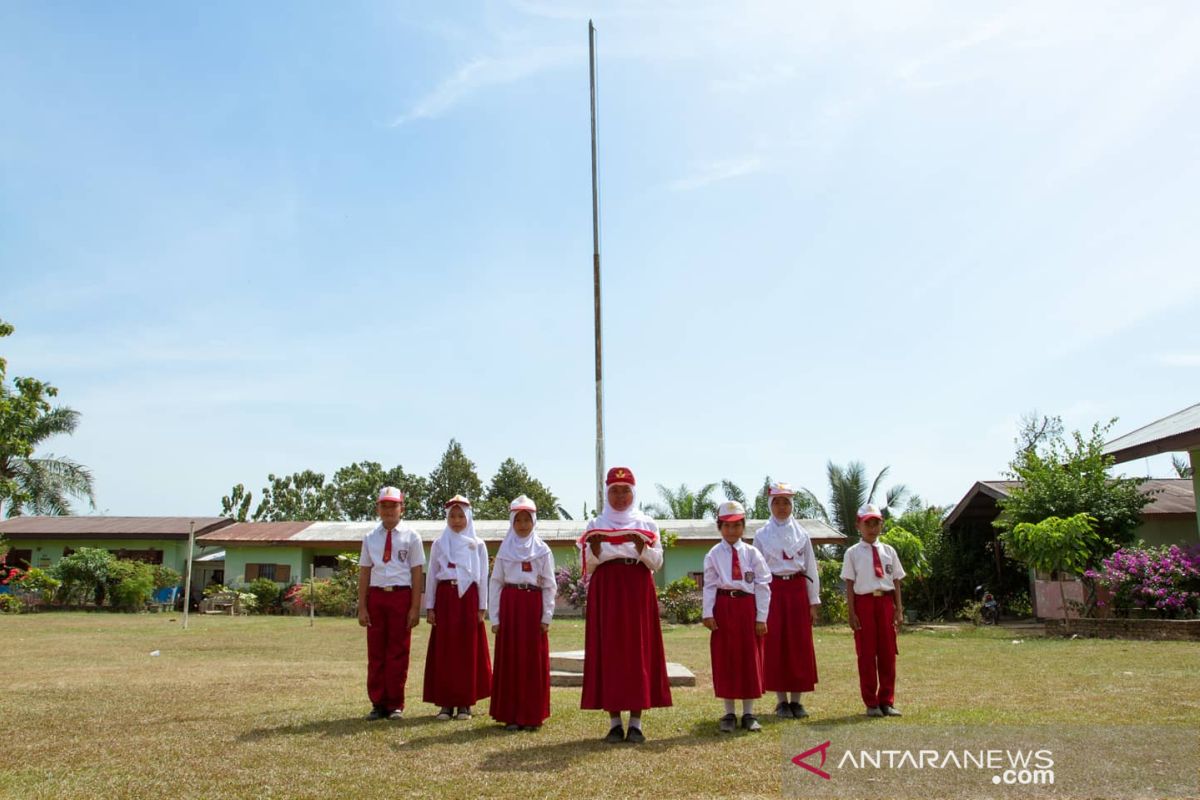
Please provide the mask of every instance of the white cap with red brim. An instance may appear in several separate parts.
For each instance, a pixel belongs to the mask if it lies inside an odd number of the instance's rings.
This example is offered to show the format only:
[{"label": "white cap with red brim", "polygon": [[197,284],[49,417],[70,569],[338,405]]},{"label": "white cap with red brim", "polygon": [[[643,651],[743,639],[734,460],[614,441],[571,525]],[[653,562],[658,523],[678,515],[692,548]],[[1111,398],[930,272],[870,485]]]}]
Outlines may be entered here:
[{"label": "white cap with red brim", "polygon": [[718,507],[717,516],[719,522],[725,522],[736,521],[745,519],[745,507],[739,502],[731,500],[723,503]]},{"label": "white cap with red brim", "polygon": [[520,495],[510,503],[510,513],[514,513],[522,511],[533,513],[537,513],[537,508],[535,502],[525,495]]},{"label": "white cap with red brim", "polygon": [[404,493],[396,487],[387,486],[380,491],[377,502],[382,503],[402,503],[404,500]]},{"label": "white cap with red brim", "polygon": [[459,494],[457,494],[445,502],[444,507],[448,509],[454,505],[461,505],[470,508],[472,504],[466,497]]},{"label": "white cap with red brim", "polygon": [[873,518],[882,520],[883,516],[879,507],[874,504],[867,504],[860,508],[857,513],[857,519],[860,521]]},{"label": "white cap with red brim", "polygon": [[794,495],[794,491],[789,483],[779,481],[769,483],[768,492],[768,497],[785,496],[790,496]]}]

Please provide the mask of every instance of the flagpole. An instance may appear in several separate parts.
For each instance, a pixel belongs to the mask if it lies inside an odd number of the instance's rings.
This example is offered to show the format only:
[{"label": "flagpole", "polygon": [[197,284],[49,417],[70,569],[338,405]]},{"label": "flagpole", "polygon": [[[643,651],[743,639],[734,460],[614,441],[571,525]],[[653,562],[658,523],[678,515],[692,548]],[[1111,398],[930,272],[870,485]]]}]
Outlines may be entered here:
[{"label": "flagpole", "polygon": [[192,566],[194,547],[194,537],[195,523],[193,519],[190,523],[185,565],[185,593],[183,607],[183,629],[187,631],[189,622],[190,593],[192,578]]},{"label": "flagpole", "polygon": [[599,225],[598,173],[597,166],[597,123],[595,39],[595,27],[590,19],[588,24],[589,44],[589,76],[590,82],[592,210],[593,236],[594,322],[595,361],[596,441],[596,509],[597,514],[603,507],[603,489],[605,460],[604,445],[602,364],[601,301]]}]

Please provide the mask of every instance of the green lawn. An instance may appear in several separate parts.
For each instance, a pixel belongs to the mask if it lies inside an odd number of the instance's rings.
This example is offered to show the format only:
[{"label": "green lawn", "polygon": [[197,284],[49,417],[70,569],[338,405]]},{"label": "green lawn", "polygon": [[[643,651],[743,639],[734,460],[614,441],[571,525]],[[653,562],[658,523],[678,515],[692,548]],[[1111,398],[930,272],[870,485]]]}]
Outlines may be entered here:
[{"label": "green lawn", "polygon": [[[715,730],[720,703],[712,697],[706,631],[697,625],[666,628],[667,657],[694,669],[699,686],[675,691],[675,708],[649,712],[645,746],[601,744],[608,722],[601,713],[578,711],[579,689],[553,689],[551,719],[539,733],[505,733],[486,716],[486,700],[471,722],[438,723],[419,698],[428,626],[417,628],[405,721],[365,723],[365,636],[353,620],[281,618],[192,617],[192,630],[181,631],[179,615],[49,613],[0,618],[5,650],[4,734],[0,741],[0,797],[315,797],[478,796],[616,796],[779,795],[785,747],[781,735],[809,723],[776,720],[763,713],[764,732],[721,737]],[[901,639],[897,704],[906,714],[902,719],[864,721],[857,691],[852,639],[845,629],[824,628],[816,636],[821,685],[806,701],[814,722],[916,726],[968,723],[1195,724],[1199,718],[1200,647],[1193,643],[1025,638],[1017,645],[1011,632],[992,629],[906,633]],[[553,650],[582,648],[583,623],[561,620],[552,627]]]}]

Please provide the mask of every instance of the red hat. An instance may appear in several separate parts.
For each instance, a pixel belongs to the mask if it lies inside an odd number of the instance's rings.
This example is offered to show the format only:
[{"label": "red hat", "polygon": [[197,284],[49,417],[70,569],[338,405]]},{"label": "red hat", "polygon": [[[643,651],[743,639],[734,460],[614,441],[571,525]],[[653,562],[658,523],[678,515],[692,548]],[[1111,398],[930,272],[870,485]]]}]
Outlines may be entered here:
[{"label": "red hat", "polygon": [[632,486],[636,486],[635,478],[631,470],[625,467],[613,467],[608,471],[606,481],[606,486],[611,486],[615,484],[623,484]]}]

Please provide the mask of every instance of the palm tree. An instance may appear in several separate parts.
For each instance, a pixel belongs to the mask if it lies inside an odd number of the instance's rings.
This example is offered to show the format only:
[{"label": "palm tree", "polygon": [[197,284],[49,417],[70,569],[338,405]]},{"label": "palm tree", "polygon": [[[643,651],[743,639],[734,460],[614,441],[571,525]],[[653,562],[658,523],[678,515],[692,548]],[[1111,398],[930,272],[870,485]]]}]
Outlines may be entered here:
[{"label": "palm tree", "polygon": [[672,490],[660,484],[655,484],[666,505],[648,504],[642,505],[642,510],[656,517],[666,519],[701,519],[707,516],[715,516],[717,504],[711,495],[717,487],[717,483],[709,483],[700,488],[697,492],[691,492],[684,483],[676,490]]},{"label": "palm tree", "polygon": [[[868,486],[866,468],[861,462],[851,461],[844,467],[829,461],[827,467],[830,493],[829,514],[821,505],[812,492],[806,489],[802,490],[821,511],[832,525],[846,535],[851,543],[858,539],[856,527],[857,511],[864,505],[877,502],[876,496],[891,467],[884,467]],[[890,516],[890,509],[900,502],[907,493],[907,489],[902,483],[886,490],[882,511],[885,517]]]},{"label": "palm tree", "polygon": [[1177,455],[1172,454],[1172,464],[1178,478],[1193,478],[1193,468],[1188,460]]},{"label": "palm tree", "polygon": [[[8,498],[4,516],[10,517],[27,513],[53,515],[63,515],[71,513],[69,498],[86,499],[91,507],[95,507],[92,473],[81,464],[66,458],[57,458],[50,453],[40,457],[0,453],[0,485],[7,484],[15,490]],[[40,443],[54,436],[73,433],[79,422],[79,413],[67,407],[54,407],[38,418],[31,426],[25,438],[32,452]]]}]

